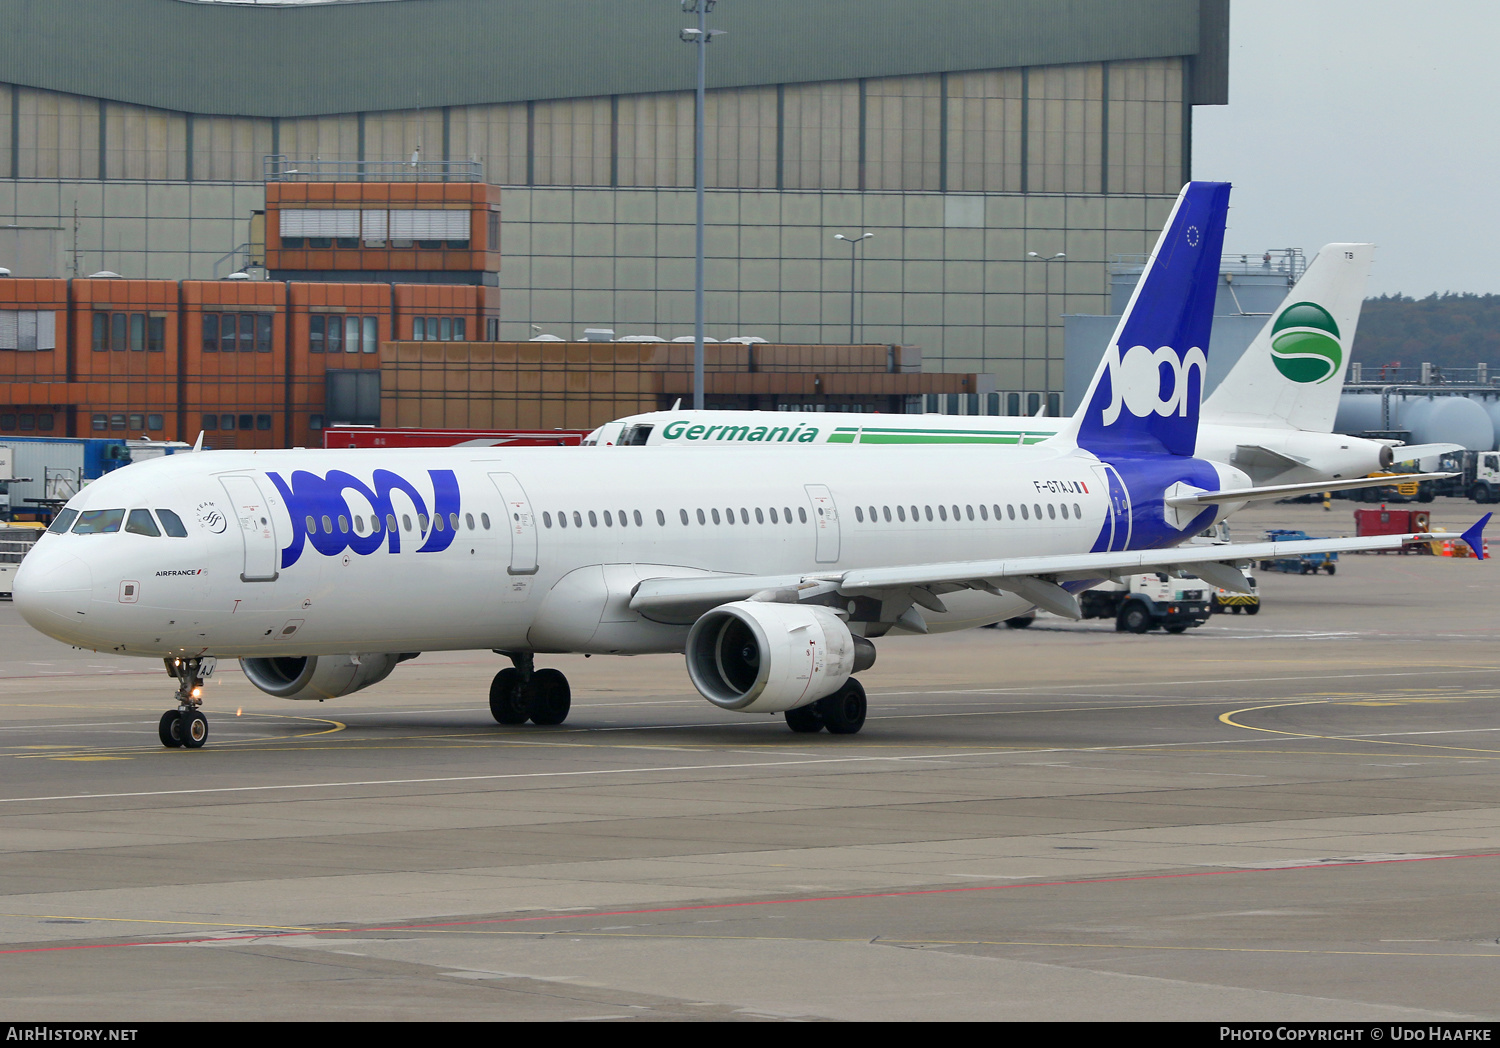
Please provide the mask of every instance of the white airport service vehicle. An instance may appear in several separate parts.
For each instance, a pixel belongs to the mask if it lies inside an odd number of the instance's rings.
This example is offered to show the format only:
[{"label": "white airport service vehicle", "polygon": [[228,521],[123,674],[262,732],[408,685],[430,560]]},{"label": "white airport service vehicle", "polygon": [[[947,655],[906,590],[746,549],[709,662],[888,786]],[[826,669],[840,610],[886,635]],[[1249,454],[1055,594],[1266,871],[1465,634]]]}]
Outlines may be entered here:
[{"label": "white airport service vehicle", "polygon": [[1213,588],[1195,576],[1176,577],[1165,572],[1150,572],[1130,576],[1119,582],[1107,581],[1081,594],[1080,603],[1083,618],[1114,618],[1118,631],[1141,633],[1160,627],[1171,633],[1181,633],[1208,620],[1212,613],[1211,600]]},{"label": "white airport service vehicle", "polygon": [[[560,671],[535,666],[538,654],[683,652],[695,689],[722,710],[783,714],[793,731],[858,732],[866,716],[865,691],[854,675],[874,663],[874,640],[895,629],[913,633],[967,628],[1043,609],[1078,618],[1078,593],[1103,580],[1146,571],[1189,571],[1226,588],[1244,587],[1238,565],[1284,551],[1275,543],[1202,547],[1181,544],[1251,499],[1278,497],[1300,486],[1253,488],[1244,470],[1193,456],[1229,185],[1191,182],[1181,193],[1080,410],[1052,440],[1028,446],[795,447],[775,444],[578,451],[561,447],[194,452],[131,465],[104,476],[71,499],[16,572],[16,607],[34,628],[77,647],[163,659],[177,682],[177,701],[158,724],[163,745],[198,748],[208,737],[201,682],[216,658],[239,658],[249,680],[265,693],[290,699],[330,699],[375,684],[421,650],[492,649],[513,661],[490,683],[490,711],[500,723],[560,724],[571,708],[569,685]],[[1316,549],[1397,549],[1410,535],[1305,542]]]}]

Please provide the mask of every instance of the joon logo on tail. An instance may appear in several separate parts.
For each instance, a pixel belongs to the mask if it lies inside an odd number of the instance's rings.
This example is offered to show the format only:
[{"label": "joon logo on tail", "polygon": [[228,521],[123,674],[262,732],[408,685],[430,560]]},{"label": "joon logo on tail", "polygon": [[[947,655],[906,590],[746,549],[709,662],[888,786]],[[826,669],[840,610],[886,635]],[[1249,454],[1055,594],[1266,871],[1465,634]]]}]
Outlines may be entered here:
[{"label": "joon logo on tail", "polygon": [[[286,568],[298,562],[307,543],[323,556],[336,556],[347,550],[365,557],[385,545],[389,553],[400,553],[403,533],[421,544],[416,553],[438,552],[447,549],[455,538],[460,512],[460,490],[452,470],[427,470],[431,486],[431,504],[414,483],[393,472],[377,468],[368,483],[348,472],[335,469],[322,476],[306,471],[293,471],[289,481],[273,471],[266,474],[283,497],[291,519],[292,540],[282,549],[281,567]],[[392,498],[397,492],[405,496],[400,505]]]},{"label": "joon logo on tail", "polygon": [[1149,259],[1090,388],[1076,423],[1078,446],[1107,458],[1121,454],[1191,456],[1195,450],[1200,402],[1203,387],[1230,187],[1225,183],[1192,182],[1185,186]]}]

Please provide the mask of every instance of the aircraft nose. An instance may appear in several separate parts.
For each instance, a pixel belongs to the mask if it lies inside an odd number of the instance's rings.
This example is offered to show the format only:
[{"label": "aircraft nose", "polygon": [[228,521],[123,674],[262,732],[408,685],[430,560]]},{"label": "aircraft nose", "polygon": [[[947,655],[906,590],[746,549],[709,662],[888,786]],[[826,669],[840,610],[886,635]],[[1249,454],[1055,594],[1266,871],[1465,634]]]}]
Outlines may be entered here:
[{"label": "aircraft nose", "polygon": [[13,600],[17,609],[28,623],[41,632],[56,636],[60,628],[75,632],[81,624],[92,594],[92,579],[89,564],[70,553],[46,549],[32,550],[19,567],[13,581]]}]

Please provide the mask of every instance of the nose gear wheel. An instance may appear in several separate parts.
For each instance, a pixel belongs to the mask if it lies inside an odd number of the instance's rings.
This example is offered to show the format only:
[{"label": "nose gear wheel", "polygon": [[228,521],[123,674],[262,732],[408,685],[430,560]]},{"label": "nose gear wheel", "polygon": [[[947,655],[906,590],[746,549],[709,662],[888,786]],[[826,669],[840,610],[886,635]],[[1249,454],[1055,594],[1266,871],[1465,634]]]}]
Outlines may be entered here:
[{"label": "nose gear wheel", "polygon": [[159,722],[159,737],[163,746],[170,748],[179,748],[183,745],[180,729],[180,711],[173,709],[163,713]]},{"label": "nose gear wheel", "polygon": [[212,660],[200,657],[178,659],[166,658],[164,662],[168,673],[178,681],[177,695],[178,707],[164,712],[159,721],[159,738],[163,746],[170,748],[198,749],[204,745],[208,736],[208,721],[199,708],[202,702],[202,688],[206,670],[211,672]]}]

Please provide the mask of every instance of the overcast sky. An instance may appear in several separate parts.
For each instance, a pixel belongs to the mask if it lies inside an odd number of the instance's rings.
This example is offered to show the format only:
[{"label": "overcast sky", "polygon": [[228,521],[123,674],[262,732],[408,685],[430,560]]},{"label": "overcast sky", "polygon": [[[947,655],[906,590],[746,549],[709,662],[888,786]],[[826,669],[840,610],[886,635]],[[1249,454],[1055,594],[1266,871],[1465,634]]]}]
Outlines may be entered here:
[{"label": "overcast sky", "polygon": [[1257,251],[1271,247],[1302,247],[1310,257],[1328,241],[1368,241],[1379,245],[1369,293],[1500,292],[1500,68],[1500,5],[1491,0],[1232,0],[1229,105],[1195,107],[1193,177],[1234,182],[1226,251]]}]

